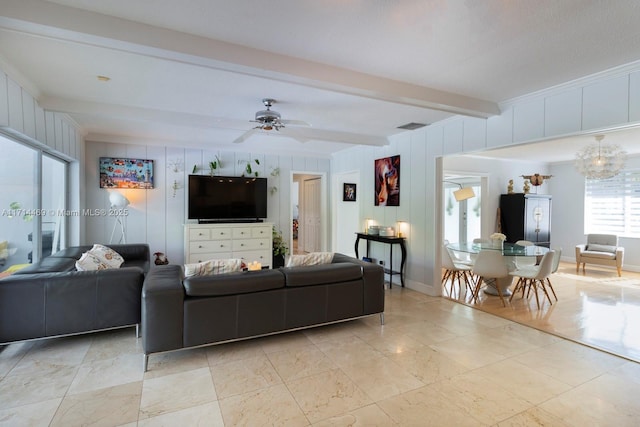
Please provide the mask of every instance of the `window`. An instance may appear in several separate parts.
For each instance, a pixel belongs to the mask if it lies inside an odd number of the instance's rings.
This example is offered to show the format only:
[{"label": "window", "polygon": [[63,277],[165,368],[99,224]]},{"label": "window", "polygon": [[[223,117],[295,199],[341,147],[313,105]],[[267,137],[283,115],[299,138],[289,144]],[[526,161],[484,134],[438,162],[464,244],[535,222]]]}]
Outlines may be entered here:
[{"label": "window", "polygon": [[66,246],[66,216],[63,210],[66,206],[67,170],[68,163],[55,157],[45,154],[40,150],[0,135],[0,152],[4,153],[0,161],[0,235],[0,244],[3,248],[6,241],[6,251],[0,251],[0,271],[12,265],[35,262]]},{"label": "window", "polygon": [[626,170],[614,177],[603,180],[595,180],[587,179],[585,186],[585,233],[592,233],[615,234],[619,236],[634,237],[640,237],[640,170]]}]

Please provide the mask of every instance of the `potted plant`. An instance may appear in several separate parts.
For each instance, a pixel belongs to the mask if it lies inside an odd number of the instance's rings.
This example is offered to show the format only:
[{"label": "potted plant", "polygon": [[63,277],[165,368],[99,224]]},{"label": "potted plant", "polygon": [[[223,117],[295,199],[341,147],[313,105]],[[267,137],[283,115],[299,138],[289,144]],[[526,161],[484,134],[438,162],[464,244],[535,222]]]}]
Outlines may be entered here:
[{"label": "potted plant", "polygon": [[285,263],[285,256],[288,252],[288,248],[286,243],[283,238],[281,231],[276,230],[275,225],[272,230],[272,240],[273,244],[272,259],[272,268],[284,267]]}]

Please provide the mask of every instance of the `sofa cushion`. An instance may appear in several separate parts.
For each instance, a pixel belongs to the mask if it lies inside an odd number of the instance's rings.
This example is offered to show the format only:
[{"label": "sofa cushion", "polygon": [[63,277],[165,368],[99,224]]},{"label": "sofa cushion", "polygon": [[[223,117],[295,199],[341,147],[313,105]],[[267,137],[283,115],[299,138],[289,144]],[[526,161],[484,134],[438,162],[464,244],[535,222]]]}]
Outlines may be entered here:
[{"label": "sofa cushion", "polygon": [[584,251],[581,255],[582,258],[590,258],[607,259],[614,260],[617,254],[609,252],[593,251]]},{"label": "sofa cushion", "polygon": [[36,263],[14,272],[15,275],[23,274],[44,273],[67,272],[75,270],[76,259],[72,258],[51,257],[47,257]]},{"label": "sofa cushion", "polygon": [[204,261],[199,263],[185,264],[184,269],[184,273],[185,277],[214,275],[227,273],[241,271],[243,267],[243,261],[239,258],[234,258],[230,259],[215,259]]},{"label": "sofa cushion", "polygon": [[124,258],[117,252],[111,248],[100,244],[94,244],[92,248],[89,253],[97,257],[110,267],[113,268],[119,268],[124,261]]},{"label": "sofa cushion", "polygon": [[603,252],[614,253],[616,252],[617,248],[616,246],[599,244],[592,243],[587,246],[586,250],[589,251]]},{"label": "sofa cushion", "polygon": [[284,287],[284,275],[278,270],[257,270],[259,271],[234,272],[220,275],[204,276],[193,276],[184,279],[183,284],[187,296],[214,296],[240,294],[276,289]]},{"label": "sofa cushion", "polygon": [[285,277],[285,287],[291,287],[308,286],[344,282],[361,279],[362,277],[362,267],[353,263],[345,262],[347,263],[336,263],[297,267],[286,267],[280,269]]},{"label": "sofa cushion", "polygon": [[313,252],[308,254],[300,255],[291,255],[288,260],[287,267],[327,264],[331,263],[334,255],[334,253],[330,252]]}]

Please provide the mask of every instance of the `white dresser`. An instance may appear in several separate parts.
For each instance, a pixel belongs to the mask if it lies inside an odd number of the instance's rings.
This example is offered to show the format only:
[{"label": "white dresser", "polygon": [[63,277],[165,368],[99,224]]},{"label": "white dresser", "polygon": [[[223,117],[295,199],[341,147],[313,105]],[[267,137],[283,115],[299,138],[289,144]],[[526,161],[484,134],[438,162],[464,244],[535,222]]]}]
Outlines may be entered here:
[{"label": "white dresser", "polygon": [[185,263],[195,263],[213,259],[241,258],[247,263],[255,261],[261,263],[263,267],[267,266],[271,267],[272,261],[272,223],[218,223],[214,224],[185,224]]}]

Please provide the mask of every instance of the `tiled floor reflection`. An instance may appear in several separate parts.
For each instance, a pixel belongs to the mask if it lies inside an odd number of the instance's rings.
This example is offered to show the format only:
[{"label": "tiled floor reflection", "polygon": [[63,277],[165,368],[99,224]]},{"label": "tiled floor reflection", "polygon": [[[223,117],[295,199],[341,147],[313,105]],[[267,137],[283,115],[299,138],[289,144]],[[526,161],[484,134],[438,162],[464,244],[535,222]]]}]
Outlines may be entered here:
[{"label": "tiled floor reflection", "polygon": [[479,304],[472,303],[466,294],[458,295],[458,289],[454,288],[454,299],[498,316],[573,340],[640,362],[640,273],[623,271],[622,277],[618,277],[615,269],[587,266],[587,273],[576,272],[575,264],[562,262],[557,272],[550,277],[558,298],[557,303],[551,295],[553,304],[549,304],[542,293],[538,310],[534,296],[522,299],[519,292],[505,308],[497,297],[487,295],[481,292]]},{"label": "tiled floor reflection", "polygon": [[[604,425],[635,426],[640,415],[640,364],[602,352],[444,298],[434,298],[409,290],[396,287],[386,291],[386,325],[380,326],[378,316],[302,331],[235,343],[150,356],[148,373],[142,374],[142,351],[132,328],[81,336],[10,345],[0,350],[0,426],[67,426],[86,425],[121,426],[169,426],[180,425],[237,426],[241,425],[324,426],[509,426],[542,425],[565,426]],[[607,297],[561,285],[559,276],[554,282],[560,298],[568,303],[571,292],[601,300]],[[544,324],[560,314],[561,303],[549,315],[527,310],[513,310]],[[599,338],[611,325],[596,330],[583,322],[579,329]],[[568,320],[555,326],[568,332]],[[582,319],[580,312],[559,316]],[[486,309],[493,304],[487,298],[482,304]]]}]

